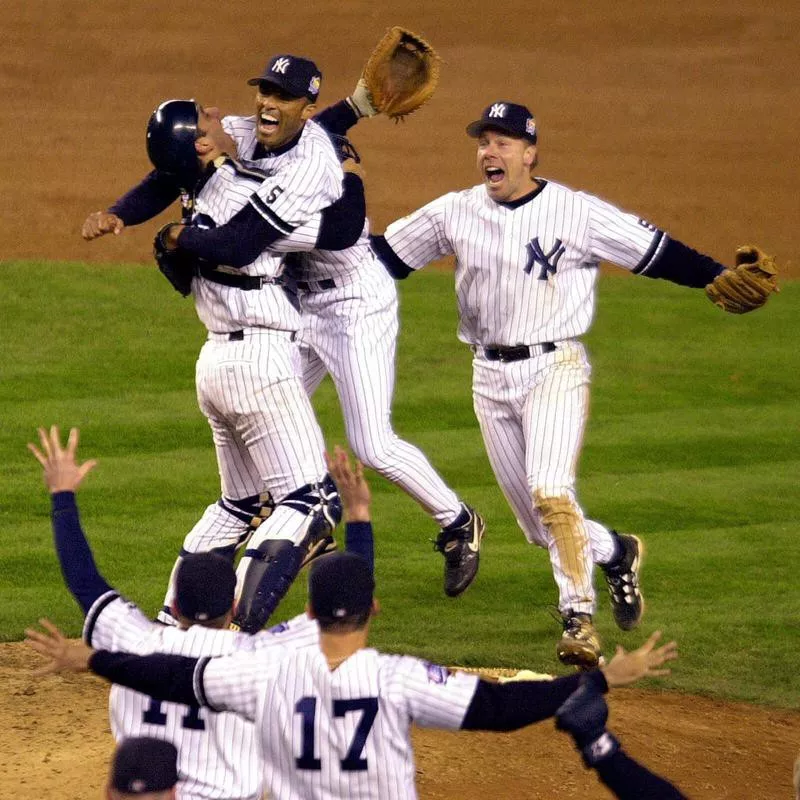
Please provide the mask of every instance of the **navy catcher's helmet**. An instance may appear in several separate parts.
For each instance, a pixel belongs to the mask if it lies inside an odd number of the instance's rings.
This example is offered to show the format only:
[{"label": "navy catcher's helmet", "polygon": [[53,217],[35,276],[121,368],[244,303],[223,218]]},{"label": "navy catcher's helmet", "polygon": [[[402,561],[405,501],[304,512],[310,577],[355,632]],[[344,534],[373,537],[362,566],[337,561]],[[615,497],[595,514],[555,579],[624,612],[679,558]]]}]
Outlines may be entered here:
[{"label": "navy catcher's helmet", "polygon": [[198,155],[195,149],[195,143],[199,133],[198,128],[199,110],[194,100],[171,100],[161,103],[151,116],[147,128],[147,153],[156,170],[175,176],[180,182],[181,188],[192,189],[199,175]]}]

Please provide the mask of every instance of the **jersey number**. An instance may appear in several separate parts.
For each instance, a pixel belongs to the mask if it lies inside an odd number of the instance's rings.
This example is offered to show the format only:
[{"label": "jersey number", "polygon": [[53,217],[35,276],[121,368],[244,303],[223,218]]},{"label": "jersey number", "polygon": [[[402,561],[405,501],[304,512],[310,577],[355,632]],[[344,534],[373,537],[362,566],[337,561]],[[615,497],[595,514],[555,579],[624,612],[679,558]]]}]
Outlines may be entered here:
[{"label": "jersey number", "polygon": [[279,186],[274,186],[270,191],[265,200],[268,205],[274,203],[278,196],[283,193],[283,189]]},{"label": "jersey number", "polygon": [[[162,703],[154,698],[150,698],[150,705],[143,714],[143,722],[150,724],[164,726],[167,724],[167,714],[162,711]],[[198,730],[205,730],[205,723],[200,714],[200,708],[189,706],[186,713],[182,718],[181,723],[181,727],[185,729]]]},{"label": "jersey number", "polygon": [[[353,739],[344,758],[340,760],[341,770],[346,771],[365,771],[368,767],[367,759],[361,757],[369,734],[378,712],[378,699],[373,697],[333,701],[333,717],[344,717],[348,712],[355,711],[363,713],[354,732]],[[305,697],[296,702],[295,711],[302,717],[301,746],[301,756],[295,759],[297,769],[310,770],[321,770],[321,760],[315,756],[315,725],[317,702],[317,697]]]}]

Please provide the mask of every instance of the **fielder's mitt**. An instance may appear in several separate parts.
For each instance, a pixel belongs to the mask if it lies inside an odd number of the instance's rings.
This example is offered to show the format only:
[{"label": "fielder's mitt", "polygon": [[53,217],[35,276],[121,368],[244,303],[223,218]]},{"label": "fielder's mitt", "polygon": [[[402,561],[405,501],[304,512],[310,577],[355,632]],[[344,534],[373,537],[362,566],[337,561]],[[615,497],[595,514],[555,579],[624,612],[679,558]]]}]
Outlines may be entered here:
[{"label": "fielder's mitt", "polygon": [[421,37],[399,26],[390,28],[371,53],[363,72],[362,80],[368,96],[369,104],[375,113],[383,113],[396,120],[418,109],[432,96],[437,86],[441,59],[431,45]]},{"label": "fielder's mitt", "polygon": [[154,257],[161,272],[178,292],[185,297],[191,293],[192,280],[196,271],[196,259],[194,255],[182,250],[167,250],[164,238],[170,226],[177,223],[168,223],[159,230],[154,240]]},{"label": "fielder's mitt", "polygon": [[777,272],[773,258],[767,255],[756,246],[749,245],[738,248],[736,252],[735,267],[724,271],[705,287],[706,294],[713,303],[729,313],[742,314],[759,308],[765,304],[770,294],[779,291],[777,281]]}]

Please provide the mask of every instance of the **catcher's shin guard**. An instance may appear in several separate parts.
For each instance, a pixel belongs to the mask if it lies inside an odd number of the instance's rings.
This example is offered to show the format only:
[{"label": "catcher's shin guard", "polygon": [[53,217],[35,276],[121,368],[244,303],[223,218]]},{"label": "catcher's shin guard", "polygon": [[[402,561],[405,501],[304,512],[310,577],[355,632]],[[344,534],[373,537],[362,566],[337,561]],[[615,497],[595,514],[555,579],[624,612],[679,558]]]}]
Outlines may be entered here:
[{"label": "catcher's shin guard", "polygon": [[303,548],[295,546],[290,539],[266,539],[253,549],[248,549],[245,553],[245,557],[250,559],[245,572],[233,624],[239,630],[249,633],[256,633],[262,628],[288,590],[298,573],[305,553]]},{"label": "catcher's shin guard", "polygon": [[303,564],[335,547],[331,533],[342,517],[342,505],[334,482],[327,474],[320,483],[304,485],[283,498],[276,508],[274,516],[264,528],[257,531],[244,555],[246,562],[234,624],[238,629],[252,633],[261,629],[288,590]]}]

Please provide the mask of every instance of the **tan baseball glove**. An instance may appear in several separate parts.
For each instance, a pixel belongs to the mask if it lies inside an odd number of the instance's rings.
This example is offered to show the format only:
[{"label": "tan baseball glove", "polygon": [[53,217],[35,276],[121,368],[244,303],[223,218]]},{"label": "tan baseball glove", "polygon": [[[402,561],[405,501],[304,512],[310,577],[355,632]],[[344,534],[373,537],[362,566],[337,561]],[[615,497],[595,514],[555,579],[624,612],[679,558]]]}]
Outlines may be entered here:
[{"label": "tan baseball glove", "polygon": [[417,109],[430,99],[438,84],[441,59],[432,46],[421,37],[400,26],[394,26],[388,30],[372,51],[354,93],[349,99],[361,116],[372,116],[382,113],[397,121]]},{"label": "tan baseball glove", "polygon": [[706,294],[713,303],[729,313],[742,314],[759,308],[765,304],[770,294],[779,291],[777,280],[777,271],[773,258],[755,246],[747,245],[738,248],[736,252],[735,267],[724,271],[705,287]]}]

